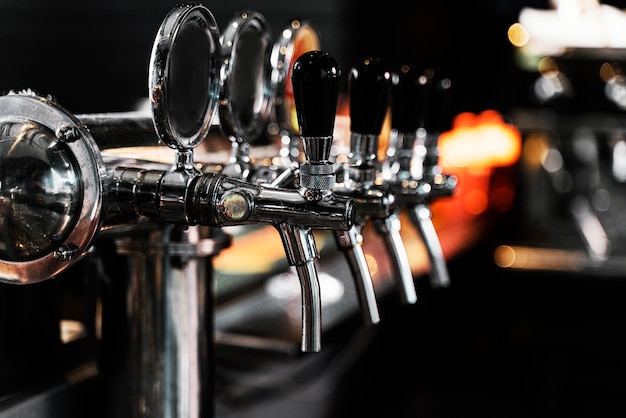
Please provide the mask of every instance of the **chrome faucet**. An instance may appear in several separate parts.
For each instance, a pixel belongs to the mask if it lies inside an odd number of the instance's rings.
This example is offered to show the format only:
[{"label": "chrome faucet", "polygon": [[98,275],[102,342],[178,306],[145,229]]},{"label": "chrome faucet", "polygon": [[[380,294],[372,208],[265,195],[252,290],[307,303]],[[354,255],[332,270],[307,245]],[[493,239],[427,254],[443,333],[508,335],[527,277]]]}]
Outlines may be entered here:
[{"label": "chrome faucet", "polygon": [[438,164],[438,127],[432,117],[442,117],[446,109],[441,107],[442,100],[450,93],[451,83],[447,78],[435,81],[434,71],[430,69],[423,70],[415,66],[404,65],[394,74],[392,86],[392,116],[390,138],[383,169],[383,177],[395,193],[398,207],[408,209],[410,218],[419,231],[425,243],[431,264],[430,279],[432,285],[438,287],[449,287],[450,281],[445,259],[439,238],[432,221],[431,202],[438,198],[451,196],[456,189],[457,177],[450,175],[446,175]]},{"label": "chrome faucet", "polygon": [[[353,220],[353,204],[349,198],[332,195],[331,190],[334,171],[326,169],[327,159],[321,159],[319,153],[307,161],[315,167],[301,184],[309,184],[299,190],[264,186],[223,174],[199,173],[194,167],[191,148],[185,148],[179,139],[167,142],[176,148],[177,162],[171,170],[164,170],[117,166],[113,172],[109,195],[112,211],[131,210],[139,216],[155,216],[172,223],[183,225],[200,225],[221,227],[250,224],[267,224],[277,227],[290,265],[296,268],[300,280],[302,293],[302,352],[316,352],[321,350],[321,298],[315,262],[319,256],[312,231],[316,229],[342,230],[351,228]],[[155,91],[163,91],[164,87],[151,89]],[[327,104],[326,109],[332,110]]]},{"label": "chrome faucet", "polygon": [[379,137],[389,106],[391,82],[391,73],[381,59],[369,57],[359,62],[352,68],[348,78],[351,137],[348,161],[340,169],[341,183],[335,188],[335,192],[353,198],[356,209],[356,222],[349,231],[336,231],[335,236],[338,247],[344,252],[356,283],[365,324],[376,324],[380,321],[371,275],[362,249],[363,229],[368,221],[372,221],[377,231],[383,238],[390,256],[400,290],[401,298],[404,303],[415,303],[417,299],[410,263],[400,236],[400,221],[395,211],[395,196],[387,186],[377,180],[380,167],[378,157]]},{"label": "chrome faucet", "polygon": [[[199,223],[222,226],[249,224],[269,224],[275,226],[280,235],[289,265],[295,267],[300,280],[302,297],[302,350],[315,352],[321,349],[321,297],[316,262],[319,257],[313,230],[318,229],[342,230],[350,227],[353,218],[352,203],[349,199],[326,193],[319,198],[311,198],[311,194],[317,194],[321,189],[304,190],[292,187],[295,175],[301,168],[273,166],[273,169],[256,167],[248,154],[251,148],[251,143],[266,127],[271,106],[269,62],[270,51],[269,30],[263,16],[256,12],[249,10],[240,13],[234,17],[221,38],[223,61],[223,81],[220,96],[220,123],[233,145],[233,152],[228,164],[221,170],[219,177],[203,176],[195,185],[190,209]],[[316,172],[309,176],[315,185],[320,175]]]}]

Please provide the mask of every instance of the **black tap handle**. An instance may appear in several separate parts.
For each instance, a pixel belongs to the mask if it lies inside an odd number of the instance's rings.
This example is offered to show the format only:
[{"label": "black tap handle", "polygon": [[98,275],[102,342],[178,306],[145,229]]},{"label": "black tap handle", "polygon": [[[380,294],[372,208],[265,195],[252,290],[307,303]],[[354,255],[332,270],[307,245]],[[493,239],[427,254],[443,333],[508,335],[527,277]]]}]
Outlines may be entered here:
[{"label": "black tap handle", "polygon": [[453,107],[454,86],[453,79],[447,75],[444,71],[440,70],[428,69],[428,76],[432,79],[428,89],[428,93],[424,123],[424,128],[429,132],[436,135],[452,129],[453,113],[452,105]]},{"label": "black tap handle", "polygon": [[369,57],[361,61],[352,68],[348,80],[350,99],[349,103],[350,109],[351,132],[369,135],[379,135],[389,106],[391,86],[391,73],[384,63],[382,59]]},{"label": "black tap handle", "polygon": [[293,65],[292,74],[292,83],[300,134],[304,137],[329,137],[333,135],[341,76],[341,70],[336,60],[327,52],[316,50],[307,52],[300,56]]},{"label": "black tap handle", "polygon": [[431,80],[421,67],[413,65],[403,65],[394,75],[392,81],[392,105],[391,128],[403,133],[414,133],[418,129],[424,126],[427,113],[427,104],[429,89],[429,85]]}]

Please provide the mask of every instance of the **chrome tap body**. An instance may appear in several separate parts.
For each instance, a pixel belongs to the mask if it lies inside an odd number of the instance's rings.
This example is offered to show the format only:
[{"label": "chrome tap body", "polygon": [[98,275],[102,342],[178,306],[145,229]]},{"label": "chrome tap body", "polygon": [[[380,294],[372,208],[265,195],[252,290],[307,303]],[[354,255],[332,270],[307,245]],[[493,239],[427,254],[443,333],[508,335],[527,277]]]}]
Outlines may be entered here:
[{"label": "chrome tap body", "polygon": [[275,226],[280,234],[289,263],[298,270],[301,281],[303,304],[303,329],[302,350],[315,352],[321,350],[321,305],[318,280],[313,263],[319,256],[312,233],[312,229],[350,229],[354,216],[352,202],[348,198],[330,195],[321,200],[313,201],[305,198],[298,190],[269,187],[254,184],[220,174],[201,174],[194,169],[188,152],[178,152],[180,164],[172,170],[155,170],[118,166],[112,172],[108,195],[109,211],[137,216],[157,217],[168,222],[185,226],[200,225],[219,227],[250,224],[267,224]]}]

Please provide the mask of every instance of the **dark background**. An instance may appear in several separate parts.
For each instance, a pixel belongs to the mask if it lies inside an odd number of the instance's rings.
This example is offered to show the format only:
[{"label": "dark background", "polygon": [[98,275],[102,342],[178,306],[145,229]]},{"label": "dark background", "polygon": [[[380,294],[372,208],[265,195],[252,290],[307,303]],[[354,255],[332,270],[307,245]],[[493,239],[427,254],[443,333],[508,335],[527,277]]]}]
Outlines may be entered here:
[{"label": "dark background", "polygon": [[[515,1],[482,0],[469,2],[422,0],[406,3],[394,0],[368,6],[354,0],[280,1],[267,0],[250,2],[237,0],[225,2],[208,2],[202,3],[212,11],[221,30],[238,10],[253,9],[267,17],[274,35],[292,17],[310,18],[317,26],[322,38],[322,47],[337,59],[345,74],[354,61],[370,55],[380,55],[394,65],[406,62],[423,62],[442,68],[458,81],[457,109],[477,111],[490,107],[502,109],[526,100],[524,88],[516,83],[517,77],[526,77],[515,68],[512,59],[513,50],[505,37],[508,26],[516,21],[522,6],[547,8],[547,0]],[[111,1],[78,1],[62,0],[54,2],[27,0],[3,0],[0,4],[0,92],[30,88],[41,94],[50,94],[69,110],[78,113],[127,110],[133,108],[138,100],[146,96],[149,59],[154,38],[162,20],[172,7],[179,2],[159,0]]]}]

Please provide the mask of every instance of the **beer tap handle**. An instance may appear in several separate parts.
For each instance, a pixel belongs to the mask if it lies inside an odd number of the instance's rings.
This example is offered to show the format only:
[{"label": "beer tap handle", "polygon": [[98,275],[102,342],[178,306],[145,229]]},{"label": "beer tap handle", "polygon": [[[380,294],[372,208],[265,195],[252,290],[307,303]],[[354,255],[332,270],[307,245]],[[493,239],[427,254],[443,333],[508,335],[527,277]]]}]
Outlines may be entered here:
[{"label": "beer tap handle", "polygon": [[[440,86],[433,83],[434,77],[434,70],[416,71],[417,67],[403,66],[395,76],[392,91],[392,133],[389,146],[398,148],[388,150],[388,156],[402,155],[408,158],[409,150],[413,150],[412,160],[408,160],[396,165],[395,171],[388,169],[389,178],[398,185],[406,179],[416,180],[420,185],[416,190],[406,190],[402,199],[409,212],[410,218],[418,229],[425,243],[431,264],[430,281],[433,286],[444,287],[449,286],[449,277],[441,244],[432,221],[432,213],[429,207],[436,185],[430,183],[432,177],[430,172],[438,159],[438,150],[436,146],[437,129],[442,128],[435,122],[442,117],[436,113],[441,111],[438,100],[442,99],[433,91]],[[435,132],[427,132],[432,127]],[[401,186],[398,190],[404,190]]]},{"label": "beer tap handle", "polygon": [[420,74],[415,66],[404,65],[392,76],[391,110],[391,130],[385,159],[382,164],[383,177],[387,182],[396,183],[411,179],[421,179],[423,175],[423,162],[426,157],[425,132],[422,128],[424,124],[424,114],[423,110],[426,106],[429,80],[429,76]]},{"label": "beer tap handle", "polygon": [[294,64],[292,72],[292,83],[300,135],[314,143],[320,142],[327,146],[321,146],[313,147],[312,143],[307,149],[306,160],[313,162],[322,162],[328,160],[330,148],[327,139],[333,135],[340,83],[342,72],[337,62],[329,53],[317,50],[313,50],[301,55]]},{"label": "beer tap handle", "polygon": [[[247,10],[234,17],[221,37],[222,53],[224,57],[224,79],[221,92],[220,119],[223,129],[231,140],[233,147],[229,164],[222,170],[222,174],[237,177],[274,188],[279,188],[291,184],[295,178],[294,170],[291,166],[277,171],[271,168],[260,170],[254,167],[249,157],[250,142],[259,136],[270,115],[272,86],[269,68],[271,48],[269,26],[262,15],[252,10]],[[311,228],[303,225],[292,219],[284,218],[270,221],[278,229],[289,264],[296,268],[301,288],[302,310],[302,329],[301,350],[305,352],[318,352],[321,348],[321,297],[315,261],[319,256]],[[247,71],[242,71],[242,65],[248,65]],[[257,211],[262,209],[255,204]]]},{"label": "beer tap handle", "polygon": [[336,176],[334,166],[330,160],[330,153],[333,141],[333,135],[341,77],[341,69],[335,59],[326,52],[316,50],[303,53],[294,64],[292,72],[292,84],[300,136],[306,160],[300,166],[300,192],[310,200],[320,200],[332,194],[332,189],[335,185]]},{"label": "beer tap handle", "polygon": [[381,59],[369,57],[360,61],[351,69],[349,76],[350,114],[350,125],[352,133],[376,137],[370,141],[378,145],[378,140],[388,109],[390,101],[391,73]]},{"label": "beer tap handle", "polygon": [[[417,301],[417,294],[407,253],[399,232],[401,227],[400,221],[396,214],[398,209],[395,204],[395,198],[386,184],[380,185],[375,184],[379,167],[378,156],[379,138],[385,118],[389,109],[392,75],[382,59],[371,57],[361,61],[351,69],[349,81],[351,130],[351,148],[346,176],[347,182],[355,184],[347,186],[361,197],[358,201],[368,205],[366,217],[358,217],[364,221],[368,219],[373,220],[378,234],[382,236],[393,267],[402,302],[412,304]],[[385,197],[379,201],[373,198],[376,194]]]},{"label": "beer tap handle", "polygon": [[353,68],[349,74],[351,131],[351,147],[348,164],[344,168],[344,188],[337,192],[357,196],[357,212],[365,212],[358,216],[357,224],[349,231],[335,231],[335,240],[338,247],[344,254],[353,276],[364,324],[368,326],[379,323],[380,319],[371,273],[364,254],[362,230],[369,217],[363,215],[370,212],[370,207],[375,206],[386,214],[388,209],[383,202],[388,202],[383,193],[371,194],[366,190],[372,187],[376,176],[378,139],[388,104],[389,84],[383,72],[378,70],[382,64],[378,59],[369,58]]},{"label": "beer tap handle", "polygon": [[[335,176],[333,166],[329,160],[333,137],[334,121],[338,98],[340,69],[335,60],[328,54],[318,51],[313,51],[302,55],[294,64],[292,75],[295,102],[306,161],[300,165],[300,188],[299,193],[306,201],[323,203],[334,201],[332,194]],[[291,265],[296,266],[301,284],[302,318],[302,351],[319,351],[321,347],[321,292],[315,259],[319,257],[311,227],[300,226],[296,223],[283,223],[278,226]]]},{"label": "beer tap handle", "polygon": [[298,130],[293,93],[290,77],[295,60],[304,52],[321,49],[321,37],[315,24],[310,19],[296,18],[290,18],[283,26],[277,35],[270,58],[270,63],[272,71],[272,88],[274,99],[273,114],[280,138],[280,147],[279,154],[284,166],[299,165],[303,157]]},{"label": "beer tap handle", "polygon": [[[450,109],[453,87],[451,80],[447,77],[441,75],[439,71],[429,70],[427,75],[431,80],[425,100],[425,114],[423,118],[423,122],[426,133],[426,153],[424,161],[424,173],[425,177],[432,187],[429,202],[438,197],[452,196],[457,181],[456,177],[442,173],[439,164],[439,135],[451,127]],[[419,204],[412,208],[412,217],[419,229],[427,248],[431,263],[430,282],[434,287],[446,287],[451,284],[443,250],[437,233],[432,220],[432,213],[430,205]]]}]

